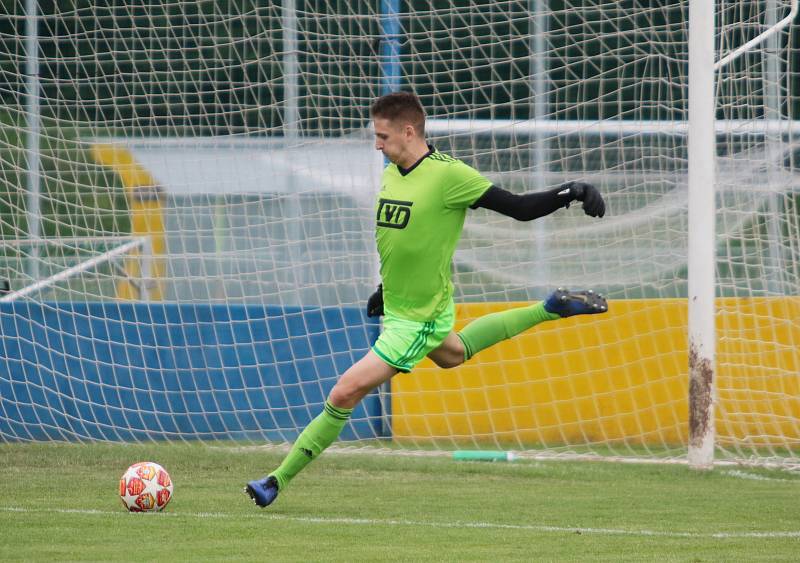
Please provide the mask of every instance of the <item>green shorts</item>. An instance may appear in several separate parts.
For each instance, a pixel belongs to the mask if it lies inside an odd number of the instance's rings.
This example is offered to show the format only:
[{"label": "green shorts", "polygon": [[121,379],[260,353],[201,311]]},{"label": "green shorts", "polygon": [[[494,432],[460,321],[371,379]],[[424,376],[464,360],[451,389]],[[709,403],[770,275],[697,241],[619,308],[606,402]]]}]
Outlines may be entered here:
[{"label": "green shorts", "polygon": [[452,330],[455,322],[455,303],[451,300],[445,311],[432,321],[420,322],[403,319],[395,316],[388,312],[384,315],[383,331],[372,348],[373,352],[389,365],[405,373],[409,372],[432,351],[441,345],[444,340]]}]

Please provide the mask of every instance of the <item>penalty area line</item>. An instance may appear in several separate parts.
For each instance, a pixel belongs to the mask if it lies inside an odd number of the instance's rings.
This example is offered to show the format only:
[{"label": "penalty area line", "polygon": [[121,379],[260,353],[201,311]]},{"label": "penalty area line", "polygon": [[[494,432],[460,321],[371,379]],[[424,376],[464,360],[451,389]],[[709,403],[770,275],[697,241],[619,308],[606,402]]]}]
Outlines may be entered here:
[{"label": "penalty area line", "polygon": [[[800,531],[752,531],[730,532],[691,532],[612,528],[600,528],[573,526],[557,526],[458,521],[452,522],[434,522],[430,521],[333,517],[319,517],[295,516],[276,514],[203,512],[196,513],[186,512],[162,512],[153,515],[157,517],[178,518],[221,519],[239,520],[244,519],[256,519],[317,524],[326,524],[368,526],[403,526],[423,528],[511,530],[545,533],[591,534],[597,535],[675,538],[703,538],[726,539],[761,538],[765,539],[782,538],[800,538]],[[106,517],[150,517],[139,513],[129,513],[123,510],[111,511],[92,509],[73,509],[10,507],[0,507],[0,513],[45,514],[96,515]]]}]

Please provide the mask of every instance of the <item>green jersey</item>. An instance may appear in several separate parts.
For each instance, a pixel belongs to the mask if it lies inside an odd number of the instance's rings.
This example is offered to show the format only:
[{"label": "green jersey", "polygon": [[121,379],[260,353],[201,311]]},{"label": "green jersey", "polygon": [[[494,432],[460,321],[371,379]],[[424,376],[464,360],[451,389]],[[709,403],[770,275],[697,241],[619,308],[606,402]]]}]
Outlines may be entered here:
[{"label": "green jersey", "polygon": [[376,205],[376,236],[383,287],[384,309],[392,314],[412,321],[430,321],[445,311],[452,297],[451,264],[454,252],[461,235],[467,209],[493,184],[473,168],[454,158],[433,150],[410,170],[402,170],[395,164],[387,165],[382,177],[382,186]]}]

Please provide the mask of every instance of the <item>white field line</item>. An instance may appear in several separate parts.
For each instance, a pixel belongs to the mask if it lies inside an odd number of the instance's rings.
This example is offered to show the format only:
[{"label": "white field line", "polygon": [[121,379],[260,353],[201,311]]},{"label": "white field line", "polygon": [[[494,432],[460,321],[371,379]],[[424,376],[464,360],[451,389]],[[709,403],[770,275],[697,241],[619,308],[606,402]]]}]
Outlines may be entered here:
[{"label": "white field line", "polygon": [[775,539],[780,538],[800,538],[800,530],[792,531],[712,532],[708,533],[630,529],[552,526],[541,525],[508,524],[485,522],[430,522],[413,520],[307,517],[253,512],[240,514],[215,512],[185,513],[165,512],[149,515],[130,513],[123,510],[113,511],[86,509],[54,509],[15,507],[0,507],[0,513],[11,513],[34,514],[38,513],[136,518],[138,517],[216,519],[256,519],[295,522],[314,524],[327,524],[365,526],[386,526],[447,529],[484,529],[513,530],[544,533],[559,533],[646,537],[734,539],[753,538]]},{"label": "white field line", "polygon": [[787,479],[775,478],[757,474],[749,473],[737,470],[730,470],[726,471],[722,471],[721,474],[724,475],[742,479],[760,481],[767,481],[790,482],[800,484],[800,480],[794,479]]}]

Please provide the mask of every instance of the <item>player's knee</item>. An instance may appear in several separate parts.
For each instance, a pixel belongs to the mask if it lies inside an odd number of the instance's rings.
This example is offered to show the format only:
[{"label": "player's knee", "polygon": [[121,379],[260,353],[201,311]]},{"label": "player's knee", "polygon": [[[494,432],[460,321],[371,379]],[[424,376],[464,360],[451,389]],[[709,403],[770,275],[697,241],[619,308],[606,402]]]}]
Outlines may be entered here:
[{"label": "player's knee", "polygon": [[328,399],[332,405],[341,408],[350,408],[355,396],[351,389],[349,389],[337,383],[331,390]]},{"label": "player's knee", "polygon": [[363,397],[370,390],[364,388],[353,381],[340,379],[333,387],[329,395],[329,400],[333,406],[341,408],[354,408]]}]

